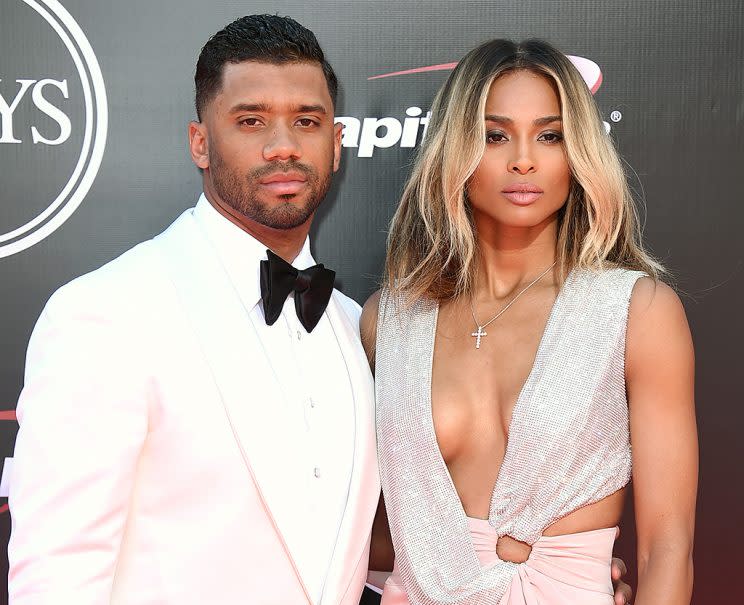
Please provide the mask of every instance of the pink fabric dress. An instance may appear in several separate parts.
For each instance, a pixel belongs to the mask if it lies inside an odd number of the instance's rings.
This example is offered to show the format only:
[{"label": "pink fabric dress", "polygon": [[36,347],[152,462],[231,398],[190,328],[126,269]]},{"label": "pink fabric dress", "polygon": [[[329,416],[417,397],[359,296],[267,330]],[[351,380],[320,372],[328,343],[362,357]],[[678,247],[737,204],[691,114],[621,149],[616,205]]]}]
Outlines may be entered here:
[{"label": "pink fabric dress", "polygon": [[[520,565],[500,603],[504,605],[613,605],[613,590],[610,573],[613,544],[619,529],[613,528],[604,529],[551,537],[543,536],[534,543],[528,560]],[[497,534],[487,520],[468,518],[472,541],[482,567],[486,567],[499,561],[496,551]],[[385,584],[381,605],[411,605],[396,566]]]}]

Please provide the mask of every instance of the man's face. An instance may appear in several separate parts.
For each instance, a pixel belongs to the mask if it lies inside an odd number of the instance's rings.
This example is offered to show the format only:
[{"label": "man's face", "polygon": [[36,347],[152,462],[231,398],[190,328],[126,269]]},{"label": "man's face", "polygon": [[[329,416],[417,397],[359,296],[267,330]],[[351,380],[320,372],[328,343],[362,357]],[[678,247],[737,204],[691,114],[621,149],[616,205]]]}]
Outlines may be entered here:
[{"label": "man's face", "polygon": [[204,169],[205,189],[218,204],[228,207],[237,216],[274,229],[291,229],[304,224],[311,218],[328,190],[332,173],[338,169],[340,154],[341,125],[334,126],[333,105],[321,66],[316,63],[292,63],[280,65],[251,61],[224,65],[221,90],[204,108],[202,124],[194,126],[201,131],[205,147],[201,156],[194,151],[194,136],[192,132],[192,155],[198,166]]}]

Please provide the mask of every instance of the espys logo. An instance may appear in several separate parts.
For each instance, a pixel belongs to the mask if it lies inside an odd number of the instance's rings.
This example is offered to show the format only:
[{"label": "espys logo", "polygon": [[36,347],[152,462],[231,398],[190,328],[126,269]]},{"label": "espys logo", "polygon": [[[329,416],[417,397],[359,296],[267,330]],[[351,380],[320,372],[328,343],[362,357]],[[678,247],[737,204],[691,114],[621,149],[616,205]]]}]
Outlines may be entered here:
[{"label": "espys logo", "polygon": [[[13,32],[4,33],[0,40],[0,57],[16,57],[29,40],[34,40],[33,48],[45,48],[43,53],[29,53],[18,60],[7,62],[0,72],[0,161],[3,168],[4,193],[0,229],[0,258],[22,251],[37,243],[61,226],[74,212],[88,193],[100,166],[106,142],[108,119],[107,101],[103,77],[93,49],[79,25],[57,0],[19,0],[16,4],[3,8],[3,21],[14,24]],[[15,65],[16,73],[8,73],[8,63]]]},{"label": "espys logo", "polygon": [[[398,145],[402,148],[414,148],[425,136],[431,114],[428,110],[425,115],[421,107],[413,106],[405,110],[405,117],[401,120],[396,117],[367,117],[362,119],[348,116],[337,117],[336,121],[344,125],[342,143],[344,147],[358,148],[357,157],[372,157],[376,149],[387,148]],[[569,55],[568,57],[577,68],[593,95],[602,85],[602,71],[596,63],[587,58]],[[448,71],[453,69],[458,63],[445,63],[371,76],[367,80],[374,80],[437,71]],[[619,121],[619,114],[613,112],[613,121]],[[605,126],[609,132],[609,123],[605,122]]]}]

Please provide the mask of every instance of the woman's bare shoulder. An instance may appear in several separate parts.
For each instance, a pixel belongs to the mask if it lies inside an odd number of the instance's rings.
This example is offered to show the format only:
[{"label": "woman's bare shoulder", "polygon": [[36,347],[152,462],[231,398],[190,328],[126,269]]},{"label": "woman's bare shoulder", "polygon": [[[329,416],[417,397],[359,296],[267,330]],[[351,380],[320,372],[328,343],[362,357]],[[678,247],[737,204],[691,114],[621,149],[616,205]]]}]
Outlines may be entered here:
[{"label": "woman's bare shoulder", "polygon": [[636,282],[632,292],[628,314],[629,330],[635,325],[652,329],[657,326],[665,324],[669,327],[687,325],[685,312],[681,300],[673,288],[662,281],[645,276],[639,278]]},{"label": "woman's bare shoulder", "polygon": [[648,363],[656,365],[664,359],[664,354],[669,355],[666,361],[674,360],[682,364],[693,356],[691,335],[684,308],[679,297],[673,288],[663,282],[647,277],[642,277],[637,280],[633,290],[630,302],[626,340],[626,364],[628,372],[643,367],[649,368]]}]

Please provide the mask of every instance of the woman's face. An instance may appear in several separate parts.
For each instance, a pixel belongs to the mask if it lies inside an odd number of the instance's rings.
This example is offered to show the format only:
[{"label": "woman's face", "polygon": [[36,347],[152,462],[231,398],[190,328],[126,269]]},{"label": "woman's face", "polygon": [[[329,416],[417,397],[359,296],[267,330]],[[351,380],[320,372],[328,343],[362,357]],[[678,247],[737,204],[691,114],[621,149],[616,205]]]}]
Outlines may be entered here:
[{"label": "woman's face", "polygon": [[505,226],[526,228],[538,226],[554,219],[558,211],[567,200],[570,183],[570,170],[564,146],[559,98],[548,78],[523,70],[505,74],[494,81],[490,88],[485,109],[486,143],[484,154],[467,187],[475,221],[492,220]]}]

